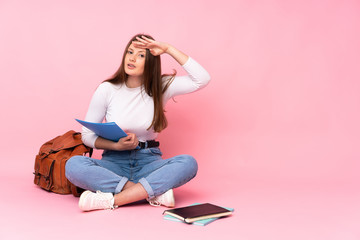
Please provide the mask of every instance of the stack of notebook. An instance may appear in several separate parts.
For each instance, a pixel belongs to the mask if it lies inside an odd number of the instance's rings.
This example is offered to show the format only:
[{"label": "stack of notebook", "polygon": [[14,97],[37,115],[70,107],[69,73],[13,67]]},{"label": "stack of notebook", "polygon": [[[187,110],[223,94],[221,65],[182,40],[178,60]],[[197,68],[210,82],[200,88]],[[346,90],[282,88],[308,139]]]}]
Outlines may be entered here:
[{"label": "stack of notebook", "polygon": [[201,204],[197,203],[190,206],[179,208],[171,209],[164,211],[163,216],[164,219],[169,220],[187,223],[190,224],[204,226],[222,217],[228,216],[232,214],[234,210],[233,208],[228,208],[222,207],[208,203]]}]

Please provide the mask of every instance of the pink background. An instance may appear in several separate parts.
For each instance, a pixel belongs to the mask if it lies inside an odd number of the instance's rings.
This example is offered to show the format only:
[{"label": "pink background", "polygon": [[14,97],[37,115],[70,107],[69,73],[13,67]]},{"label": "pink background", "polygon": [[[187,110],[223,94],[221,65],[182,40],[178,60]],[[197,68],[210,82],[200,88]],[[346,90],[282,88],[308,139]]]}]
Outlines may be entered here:
[{"label": "pink background", "polygon": [[[36,239],[40,236],[55,239],[68,239],[104,236],[126,239],[198,239],[349,239],[360,239],[359,145],[360,125],[360,4],[357,0],[333,1],[203,1],[92,1],[0,0],[0,47],[1,113],[0,140],[1,156],[0,181],[2,193],[0,199],[0,239]],[[84,118],[91,96],[99,83],[114,73],[120,63],[125,44],[135,33],[150,33],[156,40],[168,42],[191,56],[205,67],[213,78],[208,87],[197,93],[179,97],[166,106],[169,126],[159,137],[165,157],[186,153],[196,156],[200,167],[197,178],[175,191],[179,207],[198,202],[209,202],[236,209],[234,215],[204,227],[190,226],[163,220],[161,214],[164,208],[153,208],[145,204],[124,207],[115,211],[100,211],[82,214],[78,209],[76,198],[47,193],[32,184],[34,159],[42,143],[70,129],[81,130],[73,118]],[[175,67],[179,74],[185,74],[173,59],[163,55],[163,69],[170,74]]]}]

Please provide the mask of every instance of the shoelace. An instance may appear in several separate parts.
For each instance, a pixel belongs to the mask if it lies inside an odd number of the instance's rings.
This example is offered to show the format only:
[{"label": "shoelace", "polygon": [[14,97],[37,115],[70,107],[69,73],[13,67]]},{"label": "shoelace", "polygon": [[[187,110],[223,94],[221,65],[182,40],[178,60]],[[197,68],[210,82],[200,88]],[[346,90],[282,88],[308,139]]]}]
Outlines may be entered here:
[{"label": "shoelace", "polygon": [[161,205],[159,201],[158,202],[157,197],[155,197],[151,199],[148,198],[147,200],[151,206],[153,206],[157,207]]},{"label": "shoelace", "polygon": [[111,206],[111,201],[109,204],[109,199],[106,195],[106,194],[102,192],[99,189],[97,192],[96,190],[97,198],[98,201],[96,201],[97,205],[103,207],[108,208],[106,209],[112,210],[116,207],[112,205]]},{"label": "shoelace", "polygon": [[154,200],[150,200],[149,203],[152,207],[153,206],[157,207],[161,205],[158,201]]}]

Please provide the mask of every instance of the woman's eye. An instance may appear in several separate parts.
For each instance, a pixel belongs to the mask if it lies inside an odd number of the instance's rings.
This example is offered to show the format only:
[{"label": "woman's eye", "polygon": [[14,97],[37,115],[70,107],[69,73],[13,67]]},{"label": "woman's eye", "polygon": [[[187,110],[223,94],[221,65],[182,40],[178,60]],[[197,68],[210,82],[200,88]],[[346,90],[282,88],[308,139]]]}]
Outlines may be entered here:
[{"label": "woman's eye", "polygon": [[140,54],[140,57],[143,58],[146,56],[144,54]]},{"label": "woman's eye", "polygon": [[128,49],[128,54],[132,54],[133,52],[129,50]]}]

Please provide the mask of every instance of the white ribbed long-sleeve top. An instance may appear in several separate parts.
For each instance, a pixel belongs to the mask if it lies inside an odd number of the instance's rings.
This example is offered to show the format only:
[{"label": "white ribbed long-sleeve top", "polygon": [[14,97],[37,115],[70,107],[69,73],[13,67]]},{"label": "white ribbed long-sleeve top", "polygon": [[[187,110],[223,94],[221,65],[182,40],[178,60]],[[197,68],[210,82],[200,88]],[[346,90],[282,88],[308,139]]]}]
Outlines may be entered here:
[{"label": "white ribbed long-sleeve top", "polygon": [[[147,130],[152,123],[154,112],[154,106],[153,99],[145,92],[143,87],[131,88],[127,87],[126,84],[114,84],[107,82],[103,82],[98,87],[92,97],[85,120],[91,122],[102,123],[105,119],[105,122],[115,122],[126,132],[135,133],[139,141],[144,141],[156,139],[158,133],[151,129]],[[198,90],[207,85],[210,80],[210,75],[202,66],[193,59],[190,56],[186,63],[182,66],[189,75],[181,76],[176,76],[171,84],[164,94],[163,100],[165,106],[168,100],[178,95],[190,93]],[[95,142],[98,136],[93,132],[83,126],[82,133],[82,139],[85,144],[90,147],[95,148]]]}]

